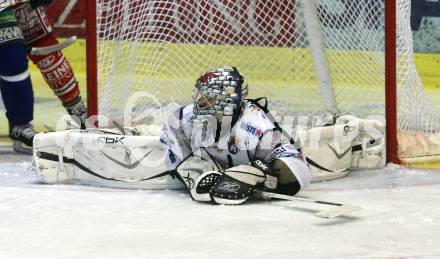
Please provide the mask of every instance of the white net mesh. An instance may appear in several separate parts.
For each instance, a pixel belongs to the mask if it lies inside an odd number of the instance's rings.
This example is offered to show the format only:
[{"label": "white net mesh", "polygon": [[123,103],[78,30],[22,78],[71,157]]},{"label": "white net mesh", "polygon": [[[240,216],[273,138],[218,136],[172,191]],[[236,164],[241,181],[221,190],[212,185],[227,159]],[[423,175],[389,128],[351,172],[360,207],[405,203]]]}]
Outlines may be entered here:
[{"label": "white net mesh", "polygon": [[[305,16],[305,2],[288,0],[263,1],[259,0],[240,1],[224,0],[97,0],[99,112],[112,120],[123,123],[124,111],[134,111],[134,123],[145,123],[145,116],[141,116],[142,112],[162,109],[171,102],[182,104],[190,102],[195,81],[207,68],[227,65],[236,66],[247,79],[250,87],[250,97],[268,96],[272,109],[283,114],[318,114],[326,111],[328,99],[335,98],[338,111],[352,113],[363,117],[374,114],[384,115],[385,78],[384,57],[384,4],[382,0],[360,0],[356,1],[320,0],[315,1],[331,83],[326,82],[334,93],[333,97],[323,93],[317,73],[317,66],[324,61],[314,57],[312,47],[315,33],[308,31],[309,15]],[[398,128],[406,132],[436,133],[440,128],[440,120],[432,109],[415,68],[412,51],[412,36],[410,26],[410,0],[398,0],[397,22],[398,32]],[[133,94],[143,90],[144,96]]]}]

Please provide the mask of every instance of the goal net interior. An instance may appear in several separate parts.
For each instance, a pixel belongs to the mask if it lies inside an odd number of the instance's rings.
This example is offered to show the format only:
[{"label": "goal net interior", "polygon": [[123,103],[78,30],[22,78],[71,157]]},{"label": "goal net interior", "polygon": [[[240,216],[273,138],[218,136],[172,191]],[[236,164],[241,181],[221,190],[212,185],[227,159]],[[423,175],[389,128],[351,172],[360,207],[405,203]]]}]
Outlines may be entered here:
[{"label": "goal net interior", "polygon": [[[284,116],[317,116],[329,113],[350,113],[364,118],[373,115],[385,115],[385,12],[383,0],[363,0],[353,1],[331,0],[276,0],[272,1],[252,0],[239,1],[225,0],[150,0],[140,1],[118,0],[97,0],[98,88],[99,114],[122,124],[128,120],[134,124],[154,122],[159,125],[169,111],[179,105],[191,102],[191,95],[196,79],[209,68],[221,66],[235,66],[246,78],[250,88],[250,97],[267,97],[270,102],[271,111]],[[414,65],[412,35],[410,24],[410,0],[397,0],[397,109],[399,140],[399,157],[410,158],[425,156],[436,157],[440,152],[435,140],[440,127],[440,120],[432,108]]]}]

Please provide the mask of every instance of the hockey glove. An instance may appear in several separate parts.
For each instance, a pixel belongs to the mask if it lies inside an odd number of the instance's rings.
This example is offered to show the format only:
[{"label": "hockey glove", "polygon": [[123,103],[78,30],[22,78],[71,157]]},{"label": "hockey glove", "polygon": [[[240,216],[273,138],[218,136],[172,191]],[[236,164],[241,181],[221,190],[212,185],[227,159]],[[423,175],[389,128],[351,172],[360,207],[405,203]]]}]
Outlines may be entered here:
[{"label": "hockey glove", "polygon": [[221,177],[222,176],[220,172],[214,171],[209,171],[204,173],[197,177],[195,181],[194,186],[191,190],[190,188],[190,194],[193,199],[197,201],[211,201],[210,192],[213,187]]},{"label": "hockey glove", "polygon": [[53,1],[51,0],[30,0],[31,7],[35,9],[36,8],[41,7],[39,6],[44,6],[48,5]]},{"label": "hockey glove", "polygon": [[269,165],[269,164],[261,160],[258,159],[251,162],[250,165],[256,168],[261,170],[265,175],[265,179],[262,186],[259,186],[264,188],[265,189],[273,190],[277,187],[278,181],[278,177],[273,171]]},{"label": "hockey glove", "polygon": [[202,173],[198,170],[184,169],[178,169],[180,170],[173,171],[172,175],[181,181],[185,185],[189,192],[192,199],[196,201],[206,202],[208,201],[212,201],[210,194],[210,191],[220,178],[222,174],[216,171],[209,171]]},{"label": "hockey glove", "polygon": [[211,197],[214,202],[219,204],[236,205],[243,203],[249,198],[254,189],[265,190],[273,190],[277,187],[278,179],[276,175],[271,170],[268,164],[261,160],[256,160],[247,165],[240,165],[227,169],[214,186],[211,191]]}]

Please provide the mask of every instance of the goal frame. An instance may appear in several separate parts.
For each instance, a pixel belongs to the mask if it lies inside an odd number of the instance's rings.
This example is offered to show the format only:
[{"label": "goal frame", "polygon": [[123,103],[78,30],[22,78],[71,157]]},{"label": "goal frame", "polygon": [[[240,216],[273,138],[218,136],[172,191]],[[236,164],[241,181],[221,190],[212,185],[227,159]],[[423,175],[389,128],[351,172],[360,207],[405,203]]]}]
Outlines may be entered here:
[{"label": "goal frame", "polygon": [[[400,164],[401,162],[398,156],[397,125],[397,90],[396,67],[396,0],[385,0],[385,107],[386,129],[386,161],[393,163]],[[87,1],[86,10],[86,44],[87,98],[88,112],[89,116],[98,115],[98,96],[97,37],[97,28],[96,23],[97,11],[96,0]],[[98,126],[98,120],[95,125]]]}]

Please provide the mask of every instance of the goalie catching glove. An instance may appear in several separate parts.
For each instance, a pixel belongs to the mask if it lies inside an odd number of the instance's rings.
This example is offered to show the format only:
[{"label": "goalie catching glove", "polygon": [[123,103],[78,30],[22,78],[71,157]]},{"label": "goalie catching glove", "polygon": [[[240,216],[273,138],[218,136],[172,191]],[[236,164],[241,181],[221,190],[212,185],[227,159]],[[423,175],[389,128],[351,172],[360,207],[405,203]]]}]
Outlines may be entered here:
[{"label": "goalie catching glove", "polygon": [[267,163],[261,160],[254,160],[248,165],[240,165],[227,169],[221,176],[210,191],[211,198],[215,203],[219,204],[236,205],[244,203],[250,196],[254,189],[274,191],[276,189],[278,182],[278,178],[272,171]]}]

